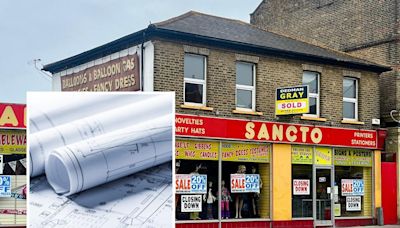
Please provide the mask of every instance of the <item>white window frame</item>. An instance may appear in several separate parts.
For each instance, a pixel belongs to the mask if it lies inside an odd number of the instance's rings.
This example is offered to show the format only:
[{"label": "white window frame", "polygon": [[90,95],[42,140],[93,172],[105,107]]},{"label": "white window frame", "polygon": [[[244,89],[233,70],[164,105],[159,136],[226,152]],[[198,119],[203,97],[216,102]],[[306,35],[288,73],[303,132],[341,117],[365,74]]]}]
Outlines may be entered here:
[{"label": "white window frame", "polygon": [[[206,106],[206,89],[207,69],[207,57],[202,55],[195,54],[189,53],[185,53],[184,56],[184,58],[188,55],[199,57],[203,58],[204,66],[204,79],[198,79],[186,78],[183,74],[184,79],[183,92],[183,97],[184,103],[185,105],[200,106]],[[194,84],[198,84],[203,85],[203,90],[202,103],[187,102],[185,101],[186,89],[186,83]]]},{"label": "white window frame", "polygon": [[313,93],[309,92],[308,94],[309,98],[316,98],[316,114],[303,114],[303,116],[318,118],[320,117],[320,82],[321,73],[320,72],[304,70],[303,72],[302,79],[303,82],[304,72],[309,72],[317,74],[317,89],[318,93]]},{"label": "white window frame", "polygon": [[[256,65],[255,63],[240,61],[236,61],[235,66],[236,68],[236,64],[241,63],[239,64],[244,64],[251,65],[252,67],[252,69],[253,85],[251,86],[239,84],[236,84],[235,98],[236,110],[243,111],[255,111],[256,103]],[[238,108],[237,103],[238,89],[243,90],[251,91],[252,93],[252,105],[251,109],[239,107]],[[235,77],[237,77],[237,73],[236,71]],[[237,78],[235,78],[235,81],[237,81]]]},{"label": "white window frame", "polygon": [[[343,78],[343,83],[345,79],[350,80],[356,81],[355,82],[355,87],[356,97],[354,98],[348,98],[343,96],[343,102],[355,103],[355,114],[354,118],[345,118],[344,115],[344,109],[342,113],[343,117],[343,120],[358,121],[358,79],[353,77],[347,77],[347,76]],[[343,89],[343,86],[342,87]],[[343,95],[343,92],[342,93]],[[343,105],[342,106],[343,108]]]}]

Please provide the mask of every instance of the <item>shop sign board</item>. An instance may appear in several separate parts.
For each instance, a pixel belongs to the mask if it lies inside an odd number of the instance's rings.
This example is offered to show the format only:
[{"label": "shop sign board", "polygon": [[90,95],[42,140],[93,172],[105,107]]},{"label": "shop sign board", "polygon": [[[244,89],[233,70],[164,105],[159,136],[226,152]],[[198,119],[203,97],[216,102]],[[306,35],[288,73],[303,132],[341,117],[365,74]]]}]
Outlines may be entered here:
[{"label": "shop sign board", "polygon": [[136,91],[140,90],[139,62],[139,58],[137,54],[133,54],[111,60],[107,62],[87,68],[77,72],[61,77],[61,90],[64,91]]},{"label": "shop sign board", "polygon": [[0,197],[11,197],[11,176],[0,176]]},{"label": "shop sign board", "polygon": [[372,167],[372,151],[363,149],[357,149],[339,148],[335,148],[334,157],[334,163],[335,165],[346,166],[355,166],[368,167]]},{"label": "shop sign board", "polygon": [[16,104],[0,103],[0,128],[17,129],[26,129],[26,105],[24,104]]},{"label": "shop sign board", "polygon": [[361,196],[347,196],[346,199],[346,211],[361,211]]},{"label": "shop sign board", "polygon": [[341,182],[341,192],[342,196],[363,196],[364,194],[364,180],[362,179],[342,179]]},{"label": "shop sign board", "polygon": [[175,185],[176,193],[179,194],[191,194],[193,193],[206,194],[207,186],[207,175],[195,174],[176,174],[175,177]]},{"label": "shop sign board", "polygon": [[175,130],[177,136],[203,138],[255,141],[260,142],[294,143],[295,144],[305,144],[359,148],[378,149],[377,138],[377,131],[342,128],[308,125],[292,124],[275,122],[253,121],[212,117],[208,117],[189,115],[177,114],[175,121],[176,126]]},{"label": "shop sign board", "polygon": [[252,192],[259,193],[260,191],[260,175],[258,174],[232,174],[230,175],[231,181],[231,192],[234,193],[248,193]]},{"label": "shop sign board", "polygon": [[307,146],[301,146],[293,145],[292,148],[292,164],[313,164],[313,147]]},{"label": "shop sign board", "polygon": [[202,210],[202,195],[181,195],[181,212],[201,212]]},{"label": "shop sign board", "polygon": [[315,150],[315,163],[319,165],[332,165],[332,150],[331,148],[321,147],[316,147]]},{"label": "shop sign board", "polygon": [[306,179],[294,179],[293,182],[293,195],[309,195],[310,193],[310,180]]},{"label": "shop sign board", "polygon": [[294,87],[277,88],[276,91],[275,112],[275,115],[285,115],[300,114],[304,114],[309,112],[308,86],[298,86]]},{"label": "shop sign board", "polygon": [[260,144],[238,143],[234,143],[222,142],[222,160],[225,161],[251,162],[268,163],[269,161],[271,146],[268,144]]},{"label": "shop sign board", "polygon": [[26,154],[26,131],[24,130],[0,130],[0,153],[3,154]]},{"label": "shop sign board", "polygon": [[182,140],[176,140],[175,145],[175,151],[176,149],[175,157],[176,159],[199,160],[218,160],[218,156],[219,144],[218,142],[206,141],[183,140]]}]

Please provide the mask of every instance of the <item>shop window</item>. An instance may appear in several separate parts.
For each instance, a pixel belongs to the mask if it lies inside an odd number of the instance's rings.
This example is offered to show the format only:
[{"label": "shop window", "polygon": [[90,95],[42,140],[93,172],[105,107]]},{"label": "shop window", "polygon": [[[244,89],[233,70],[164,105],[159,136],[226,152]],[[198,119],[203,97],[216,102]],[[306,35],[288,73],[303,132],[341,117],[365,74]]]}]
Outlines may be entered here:
[{"label": "shop window", "polygon": [[297,146],[292,146],[292,218],[298,218],[313,217],[313,190],[313,180],[312,176],[313,174],[312,170],[313,158],[313,147]]},{"label": "shop window", "polygon": [[302,82],[303,80],[303,85],[307,85],[309,89],[309,101],[310,105],[309,109],[309,113],[304,115],[315,117],[319,117],[320,115],[320,102],[319,98],[320,82],[319,83],[320,78],[320,74],[316,72],[308,71],[304,71],[303,73],[303,77]]},{"label": "shop window", "polygon": [[334,164],[335,162],[335,186],[338,186],[334,196],[335,206],[335,217],[342,217],[372,216],[372,152],[368,150],[338,148],[335,151]]},{"label": "shop window", "polygon": [[356,120],[358,120],[358,80],[354,78],[345,77],[343,80],[343,119]]},{"label": "shop window", "polygon": [[[3,185],[5,185],[4,182],[9,182],[10,192],[2,192],[2,197],[0,197],[0,209],[13,210],[20,212],[20,214],[2,214],[0,217],[0,224],[13,226],[14,225],[26,225],[26,214],[22,214],[24,212],[26,213],[26,177],[26,154],[11,154],[9,155],[2,155],[3,167],[0,167],[2,172],[2,179]],[[5,194],[10,194],[9,196],[5,196]]]},{"label": "shop window", "polygon": [[255,64],[243,62],[236,62],[236,107],[239,109],[245,109],[255,111]]},{"label": "shop window", "polygon": [[222,161],[221,200],[221,219],[263,218],[269,218],[270,214],[270,167],[269,163],[270,149],[270,144],[256,144],[238,143],[222,142]]},{"label": "shop window", "polygon": [[176,181],[175,185],[176,193],[175,197],[176,219],[179,220],[195,220],[218,219],[218,201],[217,197],[218,187],[218,158],[219,142],[213,141],[176,140]]},{"label": "shop window", "polygon": [[206,58],[205,56],[190,54],[185,54],[184,59],[184,103],[196,105],[206,105]]}]

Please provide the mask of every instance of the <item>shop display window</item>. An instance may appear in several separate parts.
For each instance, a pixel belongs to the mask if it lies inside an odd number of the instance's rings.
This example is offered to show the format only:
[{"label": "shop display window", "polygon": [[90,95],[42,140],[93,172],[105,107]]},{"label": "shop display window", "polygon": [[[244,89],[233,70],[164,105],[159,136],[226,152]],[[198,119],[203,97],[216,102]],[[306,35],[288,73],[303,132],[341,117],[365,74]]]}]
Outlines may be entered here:
[{"label": "shop display window", "polygon": [[270,167],[269,163],[270,149],[270,145],[266,144],[232,143],[228,142],[222,142],[222,169],[221,192],[220,196],[221,200],[221,219],[263,218],[268,218],[270,214]]},{"label": "shop display window", "polygon": [[269,165],[271,145],[267,144],[235,143],[219,141],[202,141],[177,139],[176,144],[176,163],[175,186],[176,193],[175,197],[176,215],[176,220],[205,220],[257,218],[269,218],[270,214],[270,163]]},{"label": "shop display window", "polygon": [[335,149],[335,186],[337,186],[337,194],[334,195],[335,205],[335,217],[342,217],[372,216],[372,152],[368,150],[337,148],[339,149]]},{"label": "shop display window", "polygon": [[[9,181],[10,191],[9,196],[4,196],[0,197],[0,210],[18,211],[20,214],[10,213],[5,213],[1,214],[0,219],[0,224],[9,225],[22,225],[26,224],[26,204],[26,163],[26,154],[10,154],[8,155],[2,155],[2,162],[1,172],[2,178],[7,178],[1,180],[4,186],[4,181]],[[5,192],[1,194],[7,194]]]},{"label": "shop display window", "polygon": [[292,217],[295,218],[313,217],[313,180],[312,176],[313,174],[312,170],[313,158],[313,147],[297,146],[292,146]]}]

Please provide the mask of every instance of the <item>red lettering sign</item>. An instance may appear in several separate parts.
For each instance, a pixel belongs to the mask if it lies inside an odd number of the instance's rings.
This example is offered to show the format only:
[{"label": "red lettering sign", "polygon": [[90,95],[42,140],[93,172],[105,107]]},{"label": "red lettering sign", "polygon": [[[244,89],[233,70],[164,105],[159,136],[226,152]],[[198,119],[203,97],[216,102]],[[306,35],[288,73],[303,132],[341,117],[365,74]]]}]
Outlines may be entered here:
[{"label": "red lettering sign", "polygon": [[26,127],[26,121],[25,117],[26,113],[26,105],[22,104],[14,104],[0,103],[0,128],[8,128],[21,129],[25,129]]},{"label": "red lettering sign", "polygon": [[[175,120],[177,136],[211,138],[222,139],[259,141],[289,143],[334,146],[338,146],[358,148],[377,149],[382,149],[382,145],[378,143],[377,131],[371,130],[364,130],[307,125],[293,124],[273,122],[251,121],[244,120],[197,116],[177,114]],[[196,129],[202,129],[200,132]]]}]

